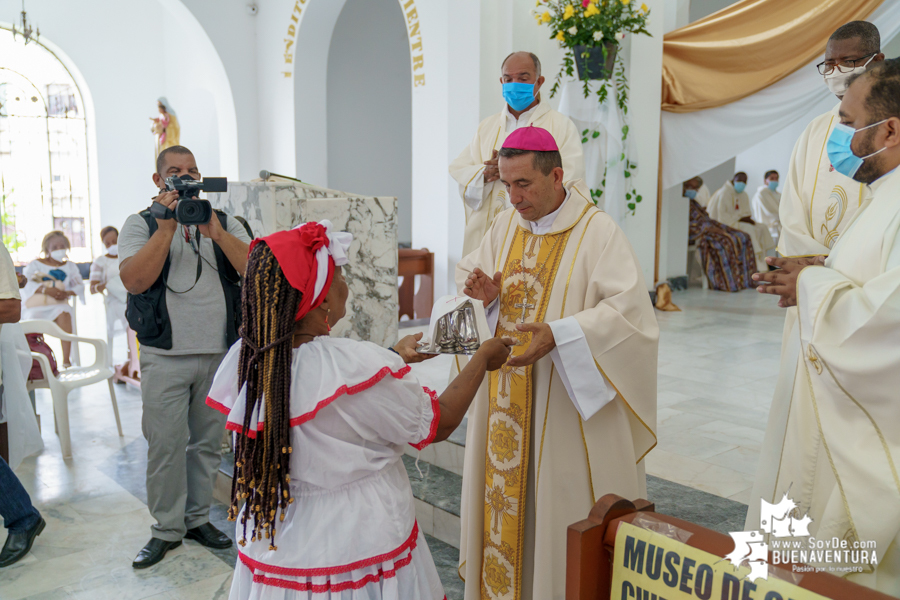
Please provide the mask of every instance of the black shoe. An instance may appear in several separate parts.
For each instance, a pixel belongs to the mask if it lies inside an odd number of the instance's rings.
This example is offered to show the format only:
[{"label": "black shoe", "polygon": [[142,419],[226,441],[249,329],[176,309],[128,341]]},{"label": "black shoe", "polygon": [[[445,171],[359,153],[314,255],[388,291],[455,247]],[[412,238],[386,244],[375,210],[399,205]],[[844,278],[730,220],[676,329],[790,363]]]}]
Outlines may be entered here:
[{"label": "black shoe", "polygon": [[145,545],[138,554],[132,564],[133,568],[138,569],[148,568],[160,562],[165,556],[168,551],[181,545],[182,541],[180,540],[172,542],[167,541],[157,538],[151,538],[150,542]]},{"label": "black shoe", "polygon": [[46,523],[44,519],[40,518],[39,522],[32,528],[20,531],[16,531],[10,530],[4,546],[0,554],[0,567],[5,567],[13,564],[24,558],[31,549],[35,539],[45,529]]},{"label": "black shoe", "polygon": [[234,542],[210,523],[206,523],[197,527],[188,530],[185,536],[186,539],[194,540],[204,546],[215,549],[226,549],[232,546]]}]

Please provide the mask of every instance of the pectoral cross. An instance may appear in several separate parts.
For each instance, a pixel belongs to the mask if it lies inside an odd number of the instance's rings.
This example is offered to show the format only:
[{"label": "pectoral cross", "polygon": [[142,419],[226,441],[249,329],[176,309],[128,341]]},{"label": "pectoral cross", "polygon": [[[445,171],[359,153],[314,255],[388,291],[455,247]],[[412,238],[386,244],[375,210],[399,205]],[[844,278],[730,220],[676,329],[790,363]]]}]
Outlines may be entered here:
[{"label": "pectoral cross", "polygon": [[520,303],[516,303],[514,308],[521,308],[522,312],[520,318],[520,322],[523,323],[525,322],[525,318],[528,310],[535,307],[536,305],[525,302]]}]

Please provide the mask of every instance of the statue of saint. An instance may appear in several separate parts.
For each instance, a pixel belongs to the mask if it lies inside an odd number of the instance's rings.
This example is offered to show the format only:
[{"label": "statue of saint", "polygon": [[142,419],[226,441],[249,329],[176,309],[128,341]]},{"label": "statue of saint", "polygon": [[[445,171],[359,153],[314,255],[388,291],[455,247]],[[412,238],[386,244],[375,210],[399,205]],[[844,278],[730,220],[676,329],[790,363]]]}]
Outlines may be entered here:
[{"label": "statue of saint", "polygon": [[179,145],[180,133],[179,123],[175,114],[168,109],[165,97],[158,100],[158,108],[160,116],[155,118],[151,117],[151,121],[153,122],[151,130],[156,138],[156,157],[164,149],[174,146]]}]

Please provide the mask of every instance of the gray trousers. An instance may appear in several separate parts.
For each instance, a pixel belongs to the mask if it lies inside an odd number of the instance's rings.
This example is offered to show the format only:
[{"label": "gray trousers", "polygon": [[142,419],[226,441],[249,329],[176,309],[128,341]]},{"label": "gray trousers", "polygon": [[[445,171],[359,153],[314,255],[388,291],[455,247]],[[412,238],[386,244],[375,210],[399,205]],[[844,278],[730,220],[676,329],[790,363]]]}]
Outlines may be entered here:
[{"label": "gray trousers", "polygon": [[167,541],[177,541],[183,538],[187,530],[208,522],[214,487],[221,458],[220,454],[226,416],[206,405],[205,401],[215,374],[224,354],[208,354],[169,356],[140,352],[141,386],[143,408],[142,431],[149,444],[146,485],[149,511],[157,523],[151,526],[151,536]]}]

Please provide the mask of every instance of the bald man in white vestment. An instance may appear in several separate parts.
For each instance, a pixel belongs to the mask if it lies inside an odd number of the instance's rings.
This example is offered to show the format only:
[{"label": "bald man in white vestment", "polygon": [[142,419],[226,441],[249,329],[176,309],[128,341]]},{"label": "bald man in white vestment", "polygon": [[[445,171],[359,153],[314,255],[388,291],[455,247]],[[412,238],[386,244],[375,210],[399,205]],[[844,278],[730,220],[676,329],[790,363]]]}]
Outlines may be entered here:
[{"label": "bald man in white vestment", "polygon": [[568,181],[584,178],[585,171],[581,136],[571,119],[552,109],[539,93],[544,81],[538,56],[525,52],[515,52],[507,57],[501,68],[501,83],[506,106],[498,113],[482,121],[472,141],[450,165],[449,172],[458,185],[463,200],[466,220],[463,248],[463,257],[476,249],[495,216],[510,206],[507,193],[500,181],[497,165],[497,153],[507,136],[518,128],[533,125],[547,130],[554,136],[562,156],[564,173]]},{"label": "bald man in white vestment", "polygon": [[797,505],[797,514],[812,517],[809,533],[816,538],[875,543],[876,565],[853,562],[846,555],[831,564],[811,562],[814,567],[861,567],[863,572],[852,572],[846,578],[894,596],[900,596],[900,423],[897,396],[900,385],[900,241],[900,97],[900,60],[894,59],[852,80],[840,107],[842,130],[832,134],[828,152],[835,169],[868,186],[872,199],[843,232],[826,259],[772,259],[781,270],[753,276],[763,284],[759,291],[781,295],[780,306],[796,306],[800,322],[787,343],[796,347],[796,352],[783,352],[782,371],[793,371],[789,416],[774,480],[773,497],[779,501],[786,492]]},{"label": "bald man in white vestment", "polygon": [[537,128],[523,128],[512,134],[499,154],[500,176],[513,205],[495,218],[477,249],[458,264],[456,278],[461,292],[485,301],[494,334],[515,337],[520,345],[513,349],[513,357],[495,376],[487,377],[469,411],[461,512],[460,576],[465,580],[465,600],[489,598],[564,600],[567,526],[587,514],[597,499],[608,492],[635,499],[647,493],[643,459],[656,443],[656,378],[658,327],[641,270],[631,245],[617,224],[594,205],[582,180],[566,182],[558,151],[527,150],[536,147],[522,142],[518,135]]},{"label": "bald man in white vestment", "polygon": [[745,190],[747,182],[747,174],[739,172],[712,196],[709,202],[707,209],[710,218],[732,228],[738,229],[750,235],[757,267],[757,271],[764,271],[768,269],[765,259],[769,251],[775,249],[775,244],[767,227],[763,224],[753,220],[750,199]]},{"label": "bald man in white vestment", "polygon": [[[782,228],[778,244],[778,254],[787,257],[827,256],[858,211],[871,200],[871,191],[868,186],[841,173],[833,167],[826,148],[828,138],[839,122],[840,101],[833,109],[813,120],[796,143],[787,175],[783,181],[779,215]],[[857,21],[846,24],[834,32],[826,47],[825,60],[818,68],[830,90],[839,98],[843,97],[849,78],[881,63],[885,56],[880,51],[880,36],[877,28],[870,23]],[[770,411],[766,434],[751,497],[773,501],[775,480],[779,468],[790,406],[795,370],[792,366],[780,372]],[[795,365],[800,345],[788,342],[796,337],[797,309],[790,306],[787,310],[783,333],[782,364]],[[750,502],[747,519],[747,525],[759,522],[759,502]]]}]

